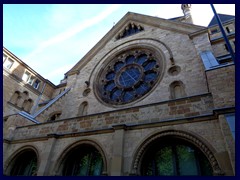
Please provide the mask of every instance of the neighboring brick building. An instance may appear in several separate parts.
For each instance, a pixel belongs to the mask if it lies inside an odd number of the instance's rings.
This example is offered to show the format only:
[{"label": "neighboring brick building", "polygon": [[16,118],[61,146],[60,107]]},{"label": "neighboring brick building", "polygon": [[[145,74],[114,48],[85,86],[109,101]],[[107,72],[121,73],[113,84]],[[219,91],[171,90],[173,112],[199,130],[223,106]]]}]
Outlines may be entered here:
[{"label": "neighboring brick building", "polygon": [[[168,20],[134,13],[127,13],[75,66],[66,73],[64,78],[57,87],[29,67],[7,49],[3,47],[4,101],[4,152],[3,161],[4,175],[35,175],[39,176],[90,175],[124,176],[133,175],[235,175],[235,66],[229,54],[225,48],[221,33],[215,32],[217,26],[213,19],[208,28],[192,24],[189,4],[182,4],[184,16]],[[221,15],[224,19],[224,24],[234,50],[235,40],[235,16]]]}]

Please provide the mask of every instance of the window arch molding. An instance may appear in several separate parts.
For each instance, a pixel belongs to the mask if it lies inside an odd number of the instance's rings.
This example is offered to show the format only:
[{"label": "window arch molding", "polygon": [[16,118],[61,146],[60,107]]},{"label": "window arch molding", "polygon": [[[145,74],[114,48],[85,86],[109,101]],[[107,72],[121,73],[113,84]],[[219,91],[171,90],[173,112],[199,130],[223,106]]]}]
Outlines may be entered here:
[{"label": "window arch molding", "polygon": [[62,114],[62,111],[55,111],[51,113],[50,112],[48,119],[48,121],[52,121],[59,120]]},{"label": "window arch molding", "polygon": [[103,162],[102,175],[107,175],[107,166],[108,168],[107,160],[105,155],[106,153],[103,149],[103,148],[98,141],[97,143],[96,140],[86,139],[82,140],[81,140],[70,145],[65,148],[64,149],[57,160],[55,165],[54,172],[56,174],[52,174],[54,175],[61,176],[62,175],[63,167],[64,169],[64,164],[69,154],[79,147],[87,145],[87,146],[91,146],[97,150],[100,154],[102,158]]},{"label": "window arch molding", "polygon": [[208,160],[211,166],[213,171],[213,175],[223,175],[224,173],[221,169],[214,155],[214,150],[211,146],[211,145],[207,143],[208,144],[205,143],[194,135],[193,135],[188,132],[186,132],[178,130],[168,130],[153,135],[144,140],[135,152],[134,155],[133,161],[131,167],[131,174],[134,175],[141,175],[141,168],[144,155],[148,149],[151,145],[151,144],[164,138],[170,138],[179,139],[184,141],[194,146],[202,152]]},{"label": "window arch molding", "polygon": [[[99,64],[93,80],[91,81],[98,82],[93,84],[94,93],[98,100],[102,103],[108,106],[113,107],[119,107],[119,106],[123,107],[128,106],[134,104],[147,97],[157,86],[157,85],[161,80],[165,72],[166,66],[166,52],[162,51],[167,48],[161,44],[153,41],[152,43],[144,39],[141,41],[132,41],[127,45],[120,48],[116,48],[106,57],[102,59],[100,64]],[[103,78],[108,71],[106,67],[111,66],[115,66],[119,61],[123,61],[126,63],[122,69],[115,72],[115,85],[117,82],[118,86],[114,88],[120,89],[123,93],[127,93],[127,91],[121,89],[125,89],[129,88],[122,85],[120,81],[121,77],[124,73],[125,69],[130,69],[130,71],[139,71],[135,73],[137,73],[139,78],[135,79],[135,83],[130,84],[134,91],[139,91],[135,88],[139,87],[139,82],[146,82],[144,81],[147,71],[152,71],[154,76],[157,76],[153,83],[149,86],[147,91],[141,94],[131,94],[132,98],[134,96],[131,100],[127,101],[122,100],[123,96],[119,102],[112,100],[108,101],[101,92],[103,91],[99,89],[103,80]],[[133,56],[134,53],[137,62],[140,57],[145,54],[148,58],[147,62],[151,62],[151,54],[153,54],[153,57],[156,61],[156,67],[152,66],[153,69],[145,70],[136,63],[128,64],[127,61],[128,57]],[[123,59],[119,60],[117,58],[123,55]],[[106,95],[110,92],[105,92]],[[156,46],[160,44],[162,46]],[[140,83],[140,87],[142,84]],[[154,74],[157,73],[157,75]]]},{"label": "window arch molding", "polygon": [[89,105],[87,101],[85,101],[81,103],[78,108],[78,116],[82,116],[87,115],[88,107]]},{"label": "window arch molding", "polygon": [[[126,47],[133,45],[140,45],[138,46],[145,45],[151,45],[154,49],[159,50],[160,49],[168,63],[170,62],[171,66],[175,64],[172,51],[171,51],[170,47],[163,42],[159,40],[151,38],[136,38],[136,39],[124,41],[124,42],[118,45],[107,51],[107,53],[103,55],[96,65],[94,67],[88,79],[88,82],[92,82],[94,78],[96,71],[103,62],[110,58],[111,59],[115,56],[117,52],[125,48]],[[83,64],[83,60],[81,66],[79,65],[78,64],[78,68],[82,67],[82,65],[86,64],[89,61],[85,61],[86,60],[85,58],[84,63]]]},{"label": "window arch molding", "polygon": [[31,145],[27,145],[27,146],[22,147],[18,149],[13,153],[12,153],[10,157],[8,157],[4,164],[4,165],[3,169],[4,168],[3,172],[6,172],[6,175],[10,175],[10,173],[13,167],[20,156],[27,152],[31,152],[35,154],[37,161],[37,172],[40,164],[39,152],[38,154],[39,150],[37,148]]},{"label": "window arch molding", "polygon": [[181,98],[186,96],[185,87],[185,86],[183,82],[179,80],[180,81],[175,81],[171,83],[169,87],[170,93],[170,99],[176,99]]},{"label": "window arch molding", "polygon": [[18,101],[21,97],[21,93],[19,91],[15,91],[12,96],[10,100],[11,103],[15,105],[17,105]]}]

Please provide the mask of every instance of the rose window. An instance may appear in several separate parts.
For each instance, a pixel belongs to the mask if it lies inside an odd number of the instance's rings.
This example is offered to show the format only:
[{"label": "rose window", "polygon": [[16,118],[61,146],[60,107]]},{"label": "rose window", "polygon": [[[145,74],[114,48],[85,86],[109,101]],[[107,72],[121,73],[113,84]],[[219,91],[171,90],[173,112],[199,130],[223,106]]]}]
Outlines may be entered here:
[{"label": "rose window", "polygon": [[160,62],[151,51],[147,50],[131,50],[126,53],[126,52],[119,55],[108,64],[103,70],[99,76],[98,83],[98,93],[103,101],[110,104],[119,105],[128,103],[136,100],[143,96],[153,88],[157,81],[159,77],[161,67]]}]

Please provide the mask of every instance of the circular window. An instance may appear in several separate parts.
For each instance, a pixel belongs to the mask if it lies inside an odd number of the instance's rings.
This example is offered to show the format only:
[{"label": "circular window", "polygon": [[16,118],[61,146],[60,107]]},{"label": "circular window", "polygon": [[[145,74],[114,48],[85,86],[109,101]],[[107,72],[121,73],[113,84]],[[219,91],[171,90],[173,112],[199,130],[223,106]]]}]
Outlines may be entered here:
[{"label": "circular window", "polygon": [[134,49],[132,50],[123,52],[119,54],[110,62],[103,69],[98,76],[97,87],[97,93],[100,98],[106,103],[116,105],[120,105],[129,103],[134,101],[142,97],[150,91],[156,83],[159,78],[162,67],[161,63],[160,58],[151,51],[147,49]]}]

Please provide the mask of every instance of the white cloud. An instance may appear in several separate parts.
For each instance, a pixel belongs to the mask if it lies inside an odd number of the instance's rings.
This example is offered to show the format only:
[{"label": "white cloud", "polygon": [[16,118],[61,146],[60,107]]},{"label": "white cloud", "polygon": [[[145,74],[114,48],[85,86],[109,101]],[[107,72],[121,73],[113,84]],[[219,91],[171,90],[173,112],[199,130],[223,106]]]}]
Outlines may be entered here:
[{"label": "white cloud", "polygon": [[63,76],[69,69],[73,67],[74,64],[69,64],[67,65],[66,65],[59,67],[56,69],[45,75],[47,78],[47,79],[51,79],[51,83],[52,82],[55,84],[59,84],[59,77],[62,77],[63,80],[64,76]]},{"label": "white cloud", "polygon": [[65,31],[61,33],[60,33],[53,37],[43,42],[33,51],[24,58],[25,59],[29,59],[41,52],[46,48],[50,46],[61,42],[73,36],[89,27],[93,26],[98,23],[105,19],[108,16],[118,9],[121,5],[120,5],[115,4],[110,6],[101,12],[101,13],[90,19],[88,19],[81,23],[69,28]]}]

